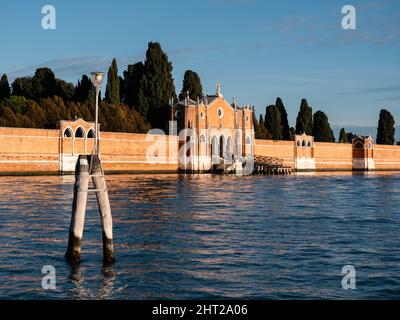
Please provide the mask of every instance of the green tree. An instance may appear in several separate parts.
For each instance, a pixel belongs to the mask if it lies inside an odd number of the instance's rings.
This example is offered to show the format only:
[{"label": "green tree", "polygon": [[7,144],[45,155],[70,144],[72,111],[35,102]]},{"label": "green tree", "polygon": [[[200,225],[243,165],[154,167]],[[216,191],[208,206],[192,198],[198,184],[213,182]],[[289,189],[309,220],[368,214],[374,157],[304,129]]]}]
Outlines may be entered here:
[{"label": "green tree", "polygon": [[33,99],[34,97],[32,91],[32,77],[23,77],[21,78],[16,78],[12,84],[12,95],[15,96],[22,96],[28,99]]},{"label": "green tree", "polygon": [[348,143],[352,143],[352,140],[356,138],[357,136],[358,135],[351,133],[353,132],[348,132],[347,134],[346,132],[347,141]]},{"label": "green tree", "polygon": [[58,90],[57,82],[55,76],[53,72],[50,68],[41,68],[37,69],[33,78],[32,79],[32,94],[37,102],[40,98],[52,97],[56,95]]},{"label": "green tree", "polygon": [[65,101],[69,101],[73,99],[75,94],[75,86],[71,83],[69,83],[63,80],[57,79],[56,80],[57,90],[56,95],[60,97]]},{"label": "green tree", "polygon": [[382,109],[380,112],[379,120],[378,124],[377,135],[376,143],[378,144],[389,145],[393,145],[395,142],[395,126],[394,128],[395,123],[394,119],[392,115],[388,110]]},{"label": "green tree", "polygon": [[106,88],[105,98],[110,104],[114,105],[118,105],[120,102],[120,86],[118,72],[117,62],[115,58],[114,58],[108,71],[108,76]]},{"label": "green tree", "polygon": [[346,132],[344,128],[341,128],[339,135],[339,143],[348,143],[347,136]]},{"label": "green tree", "polygon": [[296,133],[296,131],[294,127],[290,127],[289,131],[290,133],[290,140],[293,140]]},{"label": "green tree", "polygon": [[139,62],[132,65],[128,65],[127,69],[124,73],[124,83],[125,99],[124,101],[128,106],[137,108],[139,105],[139,88],[141,80],[143,76],[144,66],[142,62]]},{"label": "green tree", "polygon": [[10,96],[10,88],[7,76],[8,75],[4,74],[3,75],[0,80],[0,99],[5,98],[9,98]]},{"label": "green tree", "polygon": [[191,70],[187,70],[184,75],[183,86],[180,94],[179,95],[179,99],[182,100],[185,98],[187,92],[189,92],[189,97],[193,100],[197,101],[197,99],[202,97],[203,95],[203,91],[200,77],[197,73]]},{"label": "green tree", "polygon": [[152,126],[154,128],[166,129],[169,112],[169,100],[173,97],[176,101],[176,96],[174,84],[172,76],[172,64],[169,62],[168,57],[163,51],[159,43],[149,42],[146,54],[146,60],[144,66],[144,71],[143,76],[140,82],[139,95],[139,103],[138,110],[141,114]]},{"label": "green tree", "polygon": [[278,97],[275,104],[278,109],[279,109],[281,118],[282,134],[282,139],[285,140],[290,140],[291,138],[289,125],[288,120],[288,116],[284,105],[281,98],[279,97]]},{"label": "green tree", "polygon": [[272,139],[272,137],[271,133],[267,130],[265,126],[265,122],[263,117],[261,113],[259,119],[259,139]]},{"label": "green tree", "polygon": [[94,103],[95,99],[95,93],[93,84],[91,80],[87,75],[83,75],[80,81],[78,79],[78,83],[75,89],[75,93],[74,100],[78,102],[86,102]]},{"label": "green tree", "polygon": [[318,111],[314,113],[313,122],[313,132],[314,140],[317,142],[335,142],[335,138],[334,137],[333,132],[330,126],[327,115],[323,112],[322,111]]},{"label": "green tree", "polygon": [[265,127],[271,134],[272,135],[272,139],[277,140],[282,140],[282,134],[283,128],[281,122],[281,115],[278,107],[274,105],[270,105],[266,107],[265,122],[264,120],[265,126]]},{"label": "green tree", "polygon": [[306,133],[307,135],[311,135],[312,133],[312,109],[308,104],[307,100],[306,99],[302,99],[301,101],[300,110],[297,117],[296,122],[296,134],[301,134]]}]

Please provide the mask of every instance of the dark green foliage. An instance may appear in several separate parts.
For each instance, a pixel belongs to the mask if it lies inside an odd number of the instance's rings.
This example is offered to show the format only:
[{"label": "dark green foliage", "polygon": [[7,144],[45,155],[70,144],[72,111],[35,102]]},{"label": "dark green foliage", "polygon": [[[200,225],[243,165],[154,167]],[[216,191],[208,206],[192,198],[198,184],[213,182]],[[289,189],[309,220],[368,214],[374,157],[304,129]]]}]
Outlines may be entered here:
[{"label": "dark green foliage", "polygon": [[257,120],[254,111],[253,113],[253,121],[255,133],[255,138],[258,139],[272,139],[272,137],[268,130],[265,127],[264,123],[264,119],[262,115],[260,115],[259,120]]},{"label": "dark green foliage", "polygon": [[356,138],[357,136],[358,135],[351,133],[353,132],[349,132],[347,133],[346,134],[346,135],[348,143],[352,143],[352,140]]},{"label": "dark green foliage", "polygon": [[329,123],[327,115],[323,112],[322,111],[318,111],[314,114],[313,121],[313,129],[312,133],[316,142],[335,142],[335,140],[334,135]]},{"label": "dark green foliage", "polygon": [[259,120],[259,139],[272,139],[272,137],[271,133],[267,130],[265,126],[265,122],[263,117],[264,116],[260,115]]},{"label": "dark green foliage", "polygon": [[5,98],[9,98],[11,93],[11,92],[7,76],[8,75],[4,74],[3,75],[0,80],[0,99]]},{"label": "dark green foliage", "polygon": [[377,136],[376,143],[378,144],[389,145],[393,145],[395,142],[395,126],[394,128],[395,123],[394,119],[392,115],[388,110],[382,109],[380,112],[378,127],[377,132]]},{"label": "dark green foliage", "polygon": [[87,75],[83,75],[80,81],[78,79],[78,83],[75,89],[75,93],[74,100],[78,102],[87,102],[94,103],[95,99],[95,92],[94,87],[91,80]]},{"label": "dark green foliage", "polygon": [[132,65],[128,65],[127,69],[124,73],[124,103],[131,107],[137,108],[139,105],[139,90],[140,82],[143,76],[144,66],[142,62],[139,62]]},{"label": "dark green foliage", "polygon": [[189,92],[189,96],[191,99],[196,101],[203,96],[203,91],[200,77],[197,73],[191,70],[187,70],[184,75],[183,85],[182,90],[179,96],[179,99],[182,100],[185,98],[187,92]]},{"label": "dark green foliage", "polygon": [[284,105],[281,98],[279,97],[278,97],[275,104],[278,109],[280,112],[281,121],[282,131],[282,139],[285,140],[290,140],[291,138],[288,120],[288,116]]},{"label": "dark green foliage", "polygon": [[348,143],[347,135],[345,130],[343,127],[340,131],[339,136],[339,143]]},{"label": "dark green foliage", "polygon": [[125,132],[133,132],[144,133],[148,132],[151,128],[149,124],[144,121],[140,114],[136,111],[131,109],[127,106],[123,104],[117,105],[110,105],[107,101],[103,101],[100,106],[101,112],[99,116],[99,120],[102,125],[102,130],[106,131]]},{"label": "dark green foliage", "polygon": [[33,78],[32,79],[32,93],[35,100],[37,101],[41,98],[52,97],[57,95],[58,87],[56,79],[54,74],[51,69],[47,68],[41,68],[37,69]]},{"label": "dark green foliage", "polygon": [[120,75],[119,78],[119,92],[120,102],[123,103],[125,102],[125,82],[124,77],[123,79]]},{"label": "dark green foliage", "polygon": [[34,97],[32,91],[32,77],[24,77],[20,78],[16,78],[13,83],[12,86],[12,95],[15,96],[22,96],[28,99],[34,99]]},{"label": "dark green foliage", "polygon": [[306,133],[307,135],[311,135],[312,133],[312,110],[311,106],[310,108],[306,99],[302,99],[301,102],[300,110],[297,117],[296,124],[296,134],[301,134]]},{"label": "dark green foliage", "polygon": [[159,43],[149,42],[146,54],[146,60],[144,66],[144,71],[143,76],[140,82],[139,91],[139,103],[138,110],[154,128],[166,129],[169,116],[169,101],[172,97],[176,101],[176,96],[174,84],[172,76],[172,65],[169,61],[167,56],[163,51]]},{"label": "dark green foliage", "polygon": [[272,135],[272,139],[277,140],[282,140],[282,132],[283,128],[281,122],[281,115],[279,110],[277,106],[273,105],[270,105],[266,107],[265,121],[264,120],[265,127],[271,134]]},{"label": "dark green foliage", "polygon": [[259,136],[260,136],[260,132],[259,121],[257,120],[255,112],[253,112],[252,115],[253,124],[255,136],[256,139],[260,139]]},{"label": "dark green foliage", "polygon": [[57,90],[57,94],[56,95],[60,97],[65,101],[69,101],[74,99],[75,91],[75,86],[72,84],[65,81],[64,80],[56,79]]},{"label": "dark green foliage", "polygon": [[110,67],[108,71],[107,85],[106,88],[105,98],[110,104],[114,105],[118,105],[120,102],[120,85],[119,80],[117,63],[115,58],[114,58]]},{"label": "dark green foliage", "polygon": [[290,140],[293,140],[296,133],[296,131],[294,127],[290,127],[289,131],[290,133]]}]

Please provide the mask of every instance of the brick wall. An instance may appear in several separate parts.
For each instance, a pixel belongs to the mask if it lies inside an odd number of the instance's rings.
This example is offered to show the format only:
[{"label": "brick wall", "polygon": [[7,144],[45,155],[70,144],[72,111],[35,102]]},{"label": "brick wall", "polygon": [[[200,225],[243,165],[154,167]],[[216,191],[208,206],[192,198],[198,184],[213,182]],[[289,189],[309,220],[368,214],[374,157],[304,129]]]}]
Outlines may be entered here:
[{"label": "brick wall", "polygon": [[[67,167],[65,162],[70,160],[70,167],[73,171],[74,162],[77,156],[85,153],[90,154],[93,147],[94,138],[74,138],[62,137],[62,130],[29,129],[0,127],[0,174],[58,173]],[[144,171],[151,172],[178,171],[178,137],[157,135],[151,136],[144,134],[120,133],[101,132],[100,150],[105,170],[109,172],[137,172]],[[316,170],[352,170],[352,144],[324,143],[315,142],[310,154],[314,154]],[[296,149],[294,141],[255,140],[255,154],[284,159],[284,165],[294,168],[295,164],[294,158],[302,150]],[[391,146],[375,145],[373,151],[376,170],[400,170],[400,146]],[[149,148],[154,150],[155,157],[150,162],[146,155]]]}]

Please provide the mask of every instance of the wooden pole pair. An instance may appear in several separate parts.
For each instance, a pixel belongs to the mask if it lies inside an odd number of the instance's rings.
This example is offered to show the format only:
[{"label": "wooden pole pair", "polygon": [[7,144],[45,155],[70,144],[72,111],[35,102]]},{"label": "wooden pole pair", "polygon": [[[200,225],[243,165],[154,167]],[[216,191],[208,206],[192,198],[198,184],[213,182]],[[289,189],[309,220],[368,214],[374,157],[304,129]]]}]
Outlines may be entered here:
[{"label": "wooden pole pair", "polygon": [[[97,153],[90,155],[80,155],[76,165],[74,192],[72,208],[72,214],[69,233],[69,238],[67,251],[65,255],[68,261],[72,264],[76,264],[80,263],[81,244],[83,233],[88,192],[95,192],[99,209],[102,228],[103,252],[103,260],[106,264],[115,262],[115,258],[113,250],[113,243],[112,220],[111,210],[106,183],[101,161]],[[89,189],[89,183],[91,177],[95,189]]]}]

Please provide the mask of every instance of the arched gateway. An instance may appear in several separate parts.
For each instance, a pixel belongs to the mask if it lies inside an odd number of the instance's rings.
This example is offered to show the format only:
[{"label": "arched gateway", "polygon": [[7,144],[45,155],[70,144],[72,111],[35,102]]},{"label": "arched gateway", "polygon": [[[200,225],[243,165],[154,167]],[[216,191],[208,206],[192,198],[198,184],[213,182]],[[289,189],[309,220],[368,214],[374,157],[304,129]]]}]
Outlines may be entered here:
[{"label": "arched gateway", "polygon": [[191,100],[188,93],[183,101],[180,101],[171,107],[170,128],[177,128],[181,149],[186,143],[185,132],[191,136],[190,140],[195,142],[191,145],[191,151],[187,157],[181,157],[179,168],[184,171],[195,172],[211,171],[217,167],[222,167],[227,171],[241,169],[243,163],[254,155],[254,144],[255,140],[253,122],[253,107],[248,105],[238,106],[235,99],[232,104],[227,102],[221,93],[220,85],[218,83],[215,95],[207,95],[197,101]]}]

